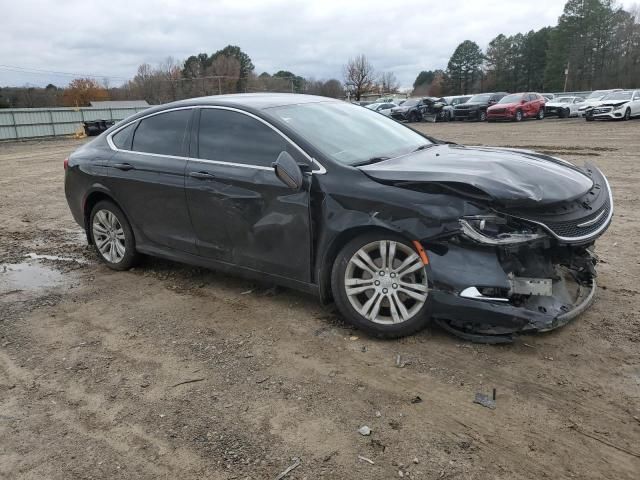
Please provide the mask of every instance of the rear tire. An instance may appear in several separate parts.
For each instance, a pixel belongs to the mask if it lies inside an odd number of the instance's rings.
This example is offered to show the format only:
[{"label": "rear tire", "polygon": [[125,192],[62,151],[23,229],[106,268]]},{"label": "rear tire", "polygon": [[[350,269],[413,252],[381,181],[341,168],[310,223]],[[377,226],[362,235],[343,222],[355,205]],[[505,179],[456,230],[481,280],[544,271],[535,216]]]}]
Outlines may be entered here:
[{"label": "rear tire", "polygon": [[478,120],[482,122],[486,121],[487,119],[487,115],[486,111],[480,111],[478,115]]},{"label": "rear tire", "polygon": [[517,122],[521,122],[523,119],[523,115],[521,110],[517,110],[515,115],[514,120]]},{"label": "rear tire", "polygon": [[346,244],[336,257],[332,271],[332,289],[334,300],[341,313],[348,322],[370,335],[382,338],[395,338],[413,334],[421,330],[429,323],[431,306],[429,293],[428,270],[413,245],[401,237],[391,232],[371,232],[357,237]]},{"label": "rear tire", "polygon": [[111,201],[104,200],[97,203],[91,211],[88,228],[91,239],[101,261],[114,270],[127,270],[134,265],[138,257],[135,246],[135,239],[130,224],[121,209]]},{"label": "rear tire", "polygon": [[543,120],[545,115],[544,110],[544,108],[540,108],[537,115],[536,114],[536,119],[539,120]]}]

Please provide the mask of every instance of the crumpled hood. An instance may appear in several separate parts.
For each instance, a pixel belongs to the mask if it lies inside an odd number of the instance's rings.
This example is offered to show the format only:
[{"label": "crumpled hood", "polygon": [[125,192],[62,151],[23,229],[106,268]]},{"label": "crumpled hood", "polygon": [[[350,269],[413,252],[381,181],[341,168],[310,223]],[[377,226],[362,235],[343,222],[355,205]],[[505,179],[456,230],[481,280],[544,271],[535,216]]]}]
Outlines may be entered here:
[{"label": "crumpled hood", "polygon": [[597,106],[612,106],[614,107],[621,106],[630,102],[632,100],[611,100],[609,101],[604,101],[599,105]]},{"label": "crumpled hood", "polygon": [[460,190],[461,186],[468,185],[483,192],[499,205],[510,207],[534,207],[572,200],[583,195],[593,187],[593,181],[578,168],[565,161],[526,150],[482,147],[467,147],[456,145],[442,145],[438,144],[419,151],[370,165],[359,167],[365,174],[376,180],[388,182],[434,183]]}]

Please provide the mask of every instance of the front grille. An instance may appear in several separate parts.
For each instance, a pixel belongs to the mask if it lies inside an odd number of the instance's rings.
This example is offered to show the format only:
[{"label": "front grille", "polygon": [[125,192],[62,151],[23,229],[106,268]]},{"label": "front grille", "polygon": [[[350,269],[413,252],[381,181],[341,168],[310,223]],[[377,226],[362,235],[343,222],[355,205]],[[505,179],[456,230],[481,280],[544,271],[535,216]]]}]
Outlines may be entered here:
[{"label": "front grille", "polygon": [[493,109],[488,113],[493,114],[502,114],[506,112],[506,109],[504,108],[496,108],[498,109]]},{"label": "front grille", "polygon": [[593,109],[593,114],[602,114],[611,112],[612,108],[613,107],[600,107],[602,108],[597,108]]},{"label": "front grille", "polygon": [[[546,226],[559,237],[570,238],[578,238],[588,236],[598,231],[608,220],[611,209],[610,196],[603,205],[597,210],[588,215],[577,220],[564,222],[545,222]],[[577,226],[586,223],[598,218],[593,224],[581,227]]]}]

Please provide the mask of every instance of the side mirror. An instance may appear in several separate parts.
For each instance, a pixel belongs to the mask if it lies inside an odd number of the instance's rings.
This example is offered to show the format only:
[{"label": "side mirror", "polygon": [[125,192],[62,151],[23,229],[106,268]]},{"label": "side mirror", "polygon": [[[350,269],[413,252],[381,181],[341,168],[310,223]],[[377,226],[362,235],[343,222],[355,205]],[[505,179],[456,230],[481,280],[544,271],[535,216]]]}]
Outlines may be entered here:
[{"label": "side mirror", "polygon": [[496,100],[489,100],[488,104],[489,106],[493,105],[497,103]]},{"label": "side mirror", "polygon": [[526,102],[526,100],[522,99],[520,103],[523,104],[527,103]]},{"label": "side mirror", "polygon": [[282,151],[276,160],[272,165],[275,171],[276,176],[286,185],[290,188],[296,190],[300,190],[303,185],[303,175],[301,170],[292,156],[285,151]]}]

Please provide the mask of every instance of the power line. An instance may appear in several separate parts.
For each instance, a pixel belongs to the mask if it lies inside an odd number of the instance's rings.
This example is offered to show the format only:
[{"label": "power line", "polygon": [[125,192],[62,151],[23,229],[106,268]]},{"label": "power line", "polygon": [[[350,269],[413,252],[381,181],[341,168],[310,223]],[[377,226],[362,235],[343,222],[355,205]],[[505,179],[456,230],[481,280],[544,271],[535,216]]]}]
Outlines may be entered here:
[{"label": "power line", "polygon": [[34,68],[0,64],[0,69],[22,73],[26,73],[46,75],[59,75],[77,77],[84,77],[107,78],[114,79],[129,80],[131,77],[125,77],[114,75],[99,74],[77,73],[57,71],[50,70],[38,69]]}]

